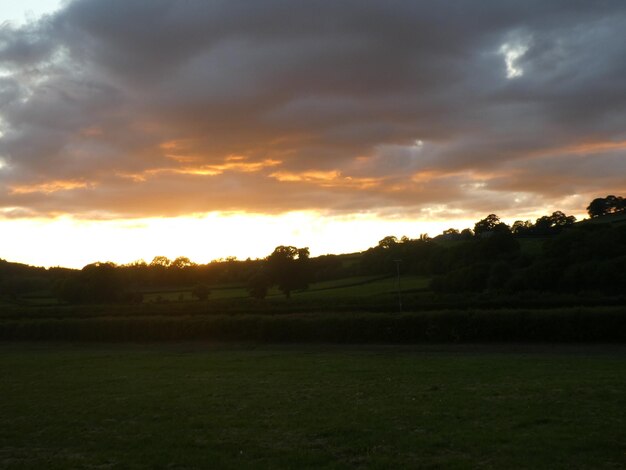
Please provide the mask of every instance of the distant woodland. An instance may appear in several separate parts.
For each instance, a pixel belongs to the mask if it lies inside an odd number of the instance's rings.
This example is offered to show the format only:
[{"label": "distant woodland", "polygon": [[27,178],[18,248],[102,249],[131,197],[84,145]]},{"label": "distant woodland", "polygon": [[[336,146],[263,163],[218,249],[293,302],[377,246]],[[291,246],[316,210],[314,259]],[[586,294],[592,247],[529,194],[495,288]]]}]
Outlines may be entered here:
[{"label": "distant woodland", "polygon": [[305,290],[311,283],[363,276],[423,276],[428,279],[428,291],[441,295],[470,293],[505,294],[531,292],[578,294],[583,293],[607,296],[623,295],[626,290],[626,199],[610,195],[592,201],[587,208],[590,218],[580,221],[559,211],[532,221],[517,221],[509,227],[494,213],[461,231],[450,229],[432,238],[425,235],[416,238],[387,236],[373,247],[361,253],[311,257],[307,247],[279,246],[265,258],[241,260],[230,258],[197,265],[184,256],[173,260],[159,255],[149,262],[140,261],[124,265],[102,262],[91,263],[80,270],[61,268],[41,268],[0,260],[0,298],[2,302],[20,304],[27,298],[52,297],[66,304],[139,303],[148,292],[187,288],[199,302],[210,299],[212,286],[244,286],[252,299],[263,300],[271,289],[277,289],[288,298],[295,292]]}]

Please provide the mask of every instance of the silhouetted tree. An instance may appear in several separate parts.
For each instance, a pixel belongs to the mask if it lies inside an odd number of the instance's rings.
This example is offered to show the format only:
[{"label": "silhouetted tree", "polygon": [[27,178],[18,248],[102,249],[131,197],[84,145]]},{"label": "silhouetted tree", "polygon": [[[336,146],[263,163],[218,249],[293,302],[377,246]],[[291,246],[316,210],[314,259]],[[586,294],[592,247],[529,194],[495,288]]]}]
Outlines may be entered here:
[{"label": "silhouetted tree", "polygon": [[551,222],[553,227],[567,227],[573,225],[576,221],[576,217],[572,215],[568,216],[564,213],[560,211],[554,211],[550,217]]},{"label": "silhouetted tree", "polygon": [[119,301],[124,299],[124,285],[120,270],[113,263],[107,262],[97,262],[86,266],[80,271],[60,282],[56,290],[58,297],[66,301],[74,303],[110,303]]},{"label": "silhouetted tree", "polygon": [[198,283],[193,287],[192,291],[192,295],[197,298],[197,299],[202,301],[207,300],[207,299],[211,292],[209,288],[204,284],[200,283]]},{"label": "silhouetted tree", "polygon": [[268,290],[272,282],[263,270],[259,270],[250,277],[247,284],[249,293],[251,297],[259,300],[263,299],[267,296]]},{"label": "silhouetted tree", "polygon": [[609,195],[605,198],[597,198],[592,201],[587,208],[587,211],[590,217],[596,217],[614,213],[618,213],[626,211],[626,200],[622,197],[618,197],[613,195]]},{"label": "silhouetted tree", "polygon": [[89,302],[102,303],[113,302],[121,300],[123,293],[123,282],[119,271],[114,263],[108,262],[102,263],[98,262],[84,267],[81,272],[81,279],[84,284]]},{"label": "silhouetted tree", "polygon": [[398,239],[394,236],[387,236],[378,242],[378,247],[385,249],[388,249],[393,247],[398,244]]},{"label": "silhouetted tree", "polygon": [[434,240],[439,241],[439,240],[452,241],[456,241],[461,240],[464,238],[463,237],[458,229],[452,228],[450,228],[443,231],[442,234],[435,237]]},{"label": "silhouetted tree", "polygon": [[189,258],[181,256],[182,257],[177,257],[169,266],[173,268],[181,269],[193,266],[196,265]]},{"label": "silhouetted tree", "polygon": [[517,236],[524,236],[532,234],[534,229],[534,226],[530,220],[523,221],[518,220],[513,223],[511,230],[512,233]]},{"label": "silhouetted tree", "polygon": [[151,260],[150,266],[155,267],[157,267],[156,266],[165,268],[169,267],[172,263],[173,262],[166,257],[164,256],[155,256],[152,261]]},{"label": "silhouetted tree", "polygon": [[293,246],[278,246],[274,251],[267,259],[267,264],[270,276],[273,282],[277,284],[280,290],[289,298],[293,290],[307,288],[310,281],[309,258],[309,248],[297,248]]},{"label": "silhouetted tree", "polygon": [[492,232],[509,232],[510,230],[509,226],[505,223],[501,222],[498,216],[494,214],[489,214],[486,218],[479,221],[475,224],[474,231],[476,235],[481,235],[485,233]]},{"label": "silhouetted tree", "polygon": [[460,234],[463,240],[470,240],[474,235],[474,231],[473,233],[472,229],[466,228],[460,232]]},{"label": "silhouetted tree", "polygon": [[561,231],[562,229],[572,225],[576,222],[575,216],[568,216],[560,211],[555,211],[550,215],[541,217],[537,219],[533,230],[534,233],[541,236],[549,235]]}]

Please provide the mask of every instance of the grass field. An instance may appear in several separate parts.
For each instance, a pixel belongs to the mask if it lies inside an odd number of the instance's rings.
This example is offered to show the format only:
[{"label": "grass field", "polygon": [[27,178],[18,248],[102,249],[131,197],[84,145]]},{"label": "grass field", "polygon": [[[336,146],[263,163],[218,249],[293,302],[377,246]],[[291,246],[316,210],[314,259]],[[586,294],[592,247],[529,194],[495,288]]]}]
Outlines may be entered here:
[{"label": "grass field", "polygon": [[[157,291],[143,294],[143,303],[174,302],[184,302],[195,301],[199,300],[193,295],[191,288],[182,288],[179,290]],[[246,298],[250,297],[246,287],[239,287],[233,288],[231,287],[225,288],[210,286],[210,293],[208,298],[216,300]]]},{"label": "grass field", "polygon": [[[305,291],[292,291],[292,298],[315,299],[357,297],[365,297],[395,293],[397,292],[397,282],[395,277],[383,277],[362,276],[329,281],[313,283]],[[143,302],[149,303],[162,302],[186,302],[196,300],[190,289],[183,289],[178,290],[158,291],[143,294]],[[247,288],[243,286],[235,287],[209,286],[211,293],[208,300],[217,300],[250,298]],[[417,276],[402,276],[400,286],[402,292],[409,292],[427,289],[431,278]],[[268,299],[284,298],[284,294],[274,287],[268,291]]]},{"label": "grass field", "polygon": [[616,225],[622,225],[626,224],[626,213],[618,213],[616,214],[608,214],[601,217],[590,218],[581,221],[578,223],[603,224],[607,224],[605,223]]},{"label": "grass field", "polygon": [[[397,281],[395,277],[389,277],[381,279],[359,281],[349,282],[349,280],[334,281],[334,283],[319,283],[319,285],[314,284],[307,290],[293,294],[295,298],[311,299],[316,298],[323,299],[349,297],[368,297],[387,294],[395,294],[397,291]],[[403,276],[400,282],[400,288],[402,292],[409,292],[427,288],[431,278],[412,276]]]},{"label": "grass field", "polygon": [[626,464],[626,350],[625,346],[489,346],[370,347],[292,346],[279,347],[211,346],[194,343],[167,345],[72,345],[0,343],[0,467],[4,469],[57,469],[80,468],[116,469],[249,468],[522,468],[534,469],[623,468]]}]

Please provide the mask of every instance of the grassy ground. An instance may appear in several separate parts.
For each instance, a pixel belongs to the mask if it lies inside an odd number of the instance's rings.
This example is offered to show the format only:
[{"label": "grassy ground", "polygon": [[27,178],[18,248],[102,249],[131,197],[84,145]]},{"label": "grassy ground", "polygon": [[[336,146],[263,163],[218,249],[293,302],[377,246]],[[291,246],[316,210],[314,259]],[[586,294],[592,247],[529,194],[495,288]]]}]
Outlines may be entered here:
[{"label": "grassy ground", "polygon": [[359,347],[299,346],[231,347],[194,344],[92,346],[0,344],[0,467],[4,469],[132,468],[495,468],[624,468],[626,461],[626,353],[625,347],[485,347],[459,346],[407,348],[385,346]]},{"label": "grassy ground", "polygon": [[[384,294],[395,294],[397,290],[397,282],[395,277],[382,277],[362,276],[316,283],[312,283],[307,290],[292,292],[292,297],[306,299],[318,299],[374,296]],[[190,289],[153,292],[143,294],[143,302],[149,303],[165,301],[170,302],[186,302],[196,300]],[[249,293],[246,287],[234,287],[223,288],[219,286],[209,286],[211,293],[208,300],[216,300],[249,298]],[[402,276],[400,285],[402,292],[409,292],[427,289],[431,278],[419,276]],[[275,287],[268,292],[268,299],[281,298],[285,295]]]},{"label": "grassy ground", "polygon": [[622,225],[626,224],[626,213],[619,213],[617,214],[609,214],[599,217],[591,218],[580,221],[580,223],[589,224],[587,223],[596,224],[603,224],[607,223],[615,225]]},{"label": "grassy ground", "polygon": [[[396,293],[398,288],[396,277],[389,277],[384,279],[377,279],[372,282],[349,285],[350,284],[337,284],[331,287],[325,288],[320,288],[313,284],[307,291],[294,293],[294,298],[312,299],[317,298],[323,299],[349,297],[368,297],[387,294],[392,294]],[[427,288],[430,282],[430,278],[414,276],[403,276],[400,281],[400,288],[402,292],[407,292]]]}]

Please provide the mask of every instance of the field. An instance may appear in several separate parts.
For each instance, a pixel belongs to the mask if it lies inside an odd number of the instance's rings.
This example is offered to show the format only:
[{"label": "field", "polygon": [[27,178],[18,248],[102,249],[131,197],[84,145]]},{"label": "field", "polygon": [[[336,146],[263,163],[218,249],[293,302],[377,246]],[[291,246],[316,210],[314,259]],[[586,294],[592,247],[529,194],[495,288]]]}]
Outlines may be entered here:
[{"label": "field", "polygon": [[[397,293],[397,282],[395,277],[385,276],[359,276],[329,281],[312,283],[307,290],[292,292],[292,298],[317,299],[355,297],[369,297],[384,294]],[[197,298],[192,295],[192,287],[183,287],[141,292],[142,303],[169,303],[196,302]],[[250,295],[245,285],[230,284],[226,285],[208,285],[210,291],[209,300],[234,300],[249,299]],[[404,276],[401,280],[400,289],[404,292],[410,292],[416,290],[422,290],[428,287],[429,278],[413,276]],[[29,296],[22,298],[20,303],[25,306],[37,307],[42,306],[54,306],[59,305],[58,300],[49,295]],[[268,299],[281,301],[285,295],[273,286],[268,293]],[[12,303],[4,304],[0,297],[0,308],[4,305],[11,307]]]},{"label": "field", "polygon": [[364,346],[233,346],[181,343],[166,345],[93,345],[6,343],[0,345],[0,466],[4,469],[45,469],[94,468],[103,469],[268,468],[623,468],[626,463],[626,349],[622,346],[424,346],[420,347]]},{"label": "field", "polygon": [[[306,290],[292,292],[292,297],[298,299],[319,299],[357,297],[369,297],[397,293],[398,287],[396,278],[391,276],[362,276],[323,282],[312,283]],[[149,303],[160,302],[184,302],[197,300],[192,295],[191,289],[182,289],[166,291],[156,291],[143,294],[143,302]],[[249,298],[249,293],[245,286],[209,286],[210,292],[209,300],[240,299]],[[431,278],[414,276],[404,276],[400,281],[400,290],[405,293],[427,289]],[[275,287],[268,292],[268,299],[276,300],[284,298],[284,294]]]}]

